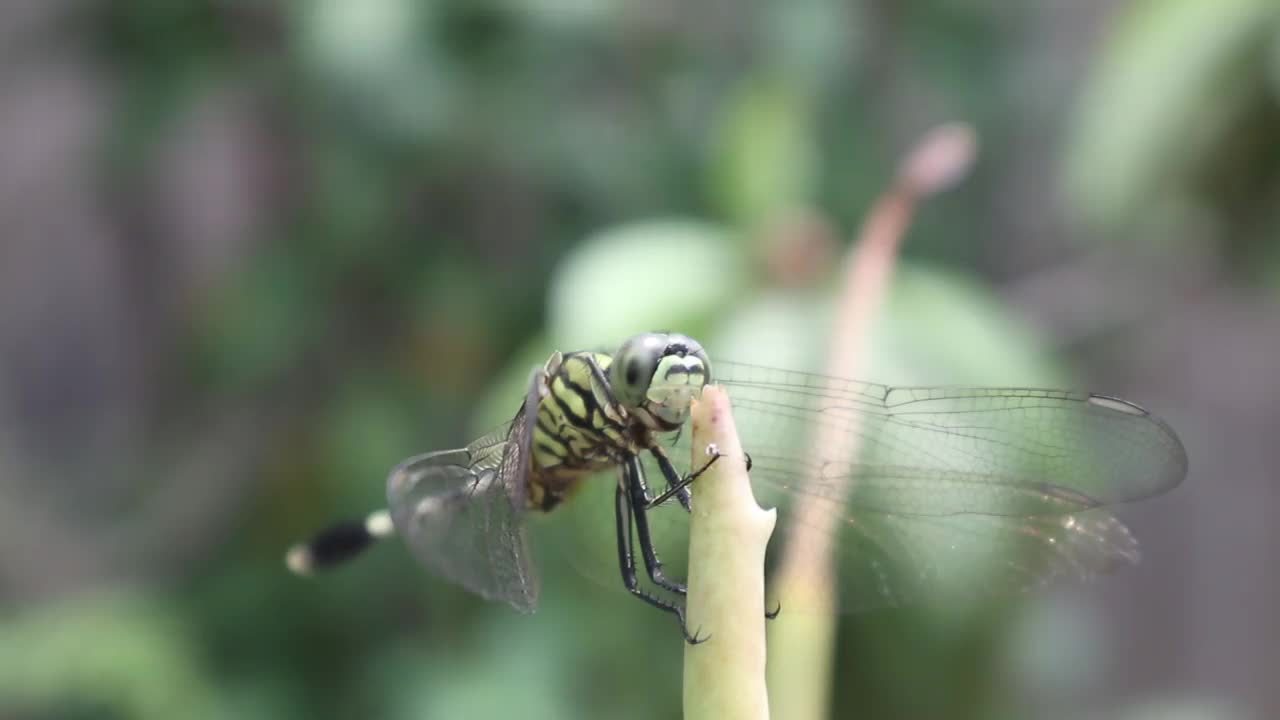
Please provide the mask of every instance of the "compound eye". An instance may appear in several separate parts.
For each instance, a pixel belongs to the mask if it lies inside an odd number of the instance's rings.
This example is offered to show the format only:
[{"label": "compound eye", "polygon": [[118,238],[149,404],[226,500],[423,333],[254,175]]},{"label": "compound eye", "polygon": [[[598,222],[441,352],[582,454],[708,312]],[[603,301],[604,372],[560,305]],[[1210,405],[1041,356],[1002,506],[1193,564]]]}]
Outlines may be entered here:
[{"label": "compound eye", "polygon": [[637,336],[626,342],[616,355],[614,364],[611,371],[611,378],[615,393],[623,403],[633,406],[642,403],[649,387],[665,344],[650,336]]},{"label": "compound eye", "polygon": [[643,396],[652,381],[658,359],[656,355],[640,349],[639,352],[633,353],[624,359],[624,383],[628,391],[633,394],[637,399]]}]

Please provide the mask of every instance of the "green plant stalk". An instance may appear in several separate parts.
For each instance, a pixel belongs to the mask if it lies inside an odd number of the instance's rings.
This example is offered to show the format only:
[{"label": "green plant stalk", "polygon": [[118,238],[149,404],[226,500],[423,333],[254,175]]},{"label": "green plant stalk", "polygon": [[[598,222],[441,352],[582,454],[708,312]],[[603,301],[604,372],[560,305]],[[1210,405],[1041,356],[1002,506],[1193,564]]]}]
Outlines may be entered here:
[{"label": "green plant stalk", "polygon": [[707,462],[707,448],[713,444],[722,456],[696,482],[690,529],[687,608],[689,628],[707,640],[685,647],[683,705],[686,720],[718,719],[753,720],[769,718],[765,671],[766,665],[764,567],[765,551],[776,521],[776,510],[761,510],[752,493],[744,456],[736,431],[727,394],[719,386],[707,386],[692,411],[692,441],[695,467]]},{"label": "green plant stalk", "polygon": [[769,629],[768,638],[774,650],[774,664],[768,675],[768,682],[774,687],[773,710],[776,716],[790,719],[815,720],[831,717],[829,706],[832,694],[837,623],[834,607],[832,581],[809,578],[806,584],[795,584],[771,596],[782,604],[780,613]]}]

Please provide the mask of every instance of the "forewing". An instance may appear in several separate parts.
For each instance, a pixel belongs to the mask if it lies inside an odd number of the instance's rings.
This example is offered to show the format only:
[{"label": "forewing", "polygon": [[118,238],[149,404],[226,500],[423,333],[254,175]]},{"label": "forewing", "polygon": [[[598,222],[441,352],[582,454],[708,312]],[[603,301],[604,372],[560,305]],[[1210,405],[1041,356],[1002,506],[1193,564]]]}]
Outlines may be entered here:
[{"label": "forewing", "polygon": [[[1090,394],[1031,389],[949,388],[899,388],[720,361],[714,368],[714,381],[728,387],[743,446],[753,459],[752,482],[760,503],[781,508],[780,533],[795,523],[811,523],[835,535],[842,585],[841,607],[854,610],[913,603],[925,599],[959,595],[978,596],[1037,586],[1058,578],[1086,578],[1138,559],[1137,544],[1123,525],[1100,507],[1159,494],[1178,484],[1186,473],[1186,458],[1178,439],[1164,423],[1131,403]],[[814,446],[818,436],[841,440],[824,447]],[[685,453],[683,439],[672,455]]]},{"label": "forewing", "polygon": [[523,613],[536,610],[539,588],[524,521],[524,509],[528,460],[529,413],[523,411],[510,423],[461,449],[430,453],[408,459],[393,470],[388,478],[388,496],[393,522],[414,556],[427,568],[485,598],[504,601]]},{"label": "forewing", "polygon": [[[753,479],[788,492],[841,499],[849,488],[859,510],[926,515],[977,513],[1012,515],[1055,515],[1145,498],[1174,488],[1186,474],[1186,457],[1180,442],[1165,423],[1130,402],[1085,393],[1021,388],[898,388],[725,362],[718,363],[716,381],[728,387],[743,440],[754,461]],[[852,440],[857,454],[843,455],[844,445],[813,447],[820,427]]]}]

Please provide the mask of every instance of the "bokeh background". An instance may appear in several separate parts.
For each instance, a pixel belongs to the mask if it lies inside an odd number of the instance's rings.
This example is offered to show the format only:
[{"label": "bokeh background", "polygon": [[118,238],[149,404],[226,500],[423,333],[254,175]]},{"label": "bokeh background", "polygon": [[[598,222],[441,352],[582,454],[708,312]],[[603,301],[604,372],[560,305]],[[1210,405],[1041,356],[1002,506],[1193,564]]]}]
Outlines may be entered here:
[{"label": "bokeh background", "polygon": [[515,411],[529,367],[555,349],[605,345],[657,325],[699,334],[724,357],[766,351],[796,366],[819,362],[838,258],[903,154],[932,125],[959,119],[975,126],[983,149],[970,179],[921,208],[868,362],[881,381],[1067,385],[1133,398],[1168,419],[1185,439],[1192,470],[1183,488],[1121,512],[1145,544],[1144,564],[1107,582],[940,616],[909,610],[848,617],[840,625],[832,716],[869,718],[1280,718],[1280,528],[1280,443],[1280,6],[1272,0],[633,2],[602,0],[312,0],[11,0],[0,4],[0,718],[677,718],[682,645],[668,618],[571,570],[572,539],[543,554],[543,610],[528,618],[483,602],[422,573],[397,543],[323,579],[304,581],[284,572],[282,551],[320,526],[379,506],[386,470],[405,455],[459,444]]}]

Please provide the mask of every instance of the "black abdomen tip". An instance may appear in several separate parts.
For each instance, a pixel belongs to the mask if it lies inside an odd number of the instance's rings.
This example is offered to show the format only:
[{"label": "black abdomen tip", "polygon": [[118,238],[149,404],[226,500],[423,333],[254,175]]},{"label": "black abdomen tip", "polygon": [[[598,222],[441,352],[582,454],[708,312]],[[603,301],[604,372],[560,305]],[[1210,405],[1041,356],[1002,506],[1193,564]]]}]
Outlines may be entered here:
[{"label": "black abdomen tip", "polygon": [[286,557],[286,562],[290,569],[299,574],[307,574],[317,569],[325,569],[341,563],[357,555],[370,546],[376,538],[370,533],[366,522],[349,522],[333,526],[321,532],[308,542],[296,546],[290,550]]}]

